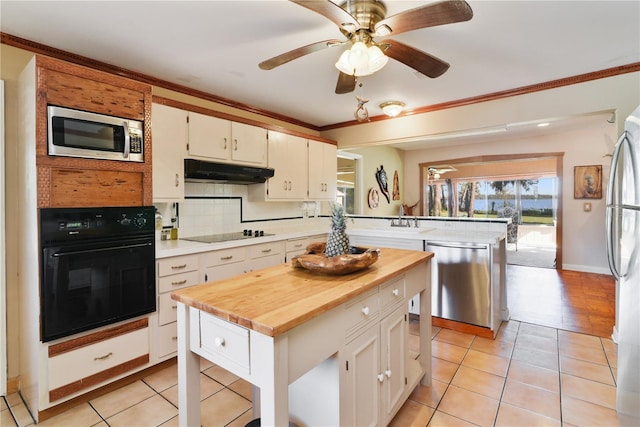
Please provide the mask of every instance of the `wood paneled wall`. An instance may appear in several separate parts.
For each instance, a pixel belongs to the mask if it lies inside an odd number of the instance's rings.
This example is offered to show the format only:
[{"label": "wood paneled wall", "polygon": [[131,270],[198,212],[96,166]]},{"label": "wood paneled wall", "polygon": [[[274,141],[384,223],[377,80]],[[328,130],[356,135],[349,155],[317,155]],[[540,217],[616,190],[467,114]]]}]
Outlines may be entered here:
[{"label": "wood paneled wall", "polygon": [[[37,67],[36,132],[36,163],[38,170],[38,207],[133,206],[152,205],[152,144],[151,121],[151,86],[146,84],[88,68],[45,57],[38,56],[36,62]],[[144,120],[144,163],[51,156],[47,154],[47,104],[138,120]]]}]

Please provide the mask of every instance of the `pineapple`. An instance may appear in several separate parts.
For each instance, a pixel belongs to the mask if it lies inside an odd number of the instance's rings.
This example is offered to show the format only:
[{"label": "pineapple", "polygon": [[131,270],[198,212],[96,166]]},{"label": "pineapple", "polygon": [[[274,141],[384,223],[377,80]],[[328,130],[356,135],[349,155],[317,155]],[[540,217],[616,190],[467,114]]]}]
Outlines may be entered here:
[{"label": "pineapple", "polygon": [[345,231],[346,229],[346,218],[343,206],[336,204],[332,204],[331,209],[331,231],[326,244],[325,255],[328,257],[332,257],[344,254],[349,254],[350,252],[349,238]]}]

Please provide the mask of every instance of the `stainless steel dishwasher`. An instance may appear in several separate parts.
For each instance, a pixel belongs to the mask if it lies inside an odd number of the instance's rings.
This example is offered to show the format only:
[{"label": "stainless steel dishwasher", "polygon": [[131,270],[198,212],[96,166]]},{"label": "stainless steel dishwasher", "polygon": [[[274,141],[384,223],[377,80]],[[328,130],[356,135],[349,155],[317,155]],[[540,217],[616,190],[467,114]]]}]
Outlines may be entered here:
[{"label": "stainless steel dishwasher", "polygon": [[454,242],[447,242],[425,241],[425,250],[436,254],[432,260],[432,315],[437,317],[491,328],[491,253],[489,245]]}]

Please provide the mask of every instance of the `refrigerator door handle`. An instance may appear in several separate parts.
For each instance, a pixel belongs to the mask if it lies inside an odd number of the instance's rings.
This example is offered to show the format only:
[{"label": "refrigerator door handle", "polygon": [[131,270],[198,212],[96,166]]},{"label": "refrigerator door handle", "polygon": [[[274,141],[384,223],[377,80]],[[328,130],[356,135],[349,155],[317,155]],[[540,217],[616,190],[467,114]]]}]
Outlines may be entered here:
[{"label": "refrigerator door handle", "polygon": [[614,250],[614,239],[615,239],[612,220],[613,213],[619,208],[611,206],[606,207],[606,234],[607,256],[609,267],[615,280],[618,281],[621,276],[618,270],[617,265],[617,261]]},{"label": "refrigerator door handle", "polygon": [[614,186],[617,175],[619,159],[622,146],[629,143],[627,131],[624,131],[616,144],[611,163],[611,167],[606,195],[606,213],[605,217],[606,225],[606,235],[607,257],[610,269],[615,280],[619,280],[621,276],[617,266],[618,262],[614,248],[614,244],[618,237],[615,232],[613,221],[613,215],[617,213],[618,208],[614,202]]}]

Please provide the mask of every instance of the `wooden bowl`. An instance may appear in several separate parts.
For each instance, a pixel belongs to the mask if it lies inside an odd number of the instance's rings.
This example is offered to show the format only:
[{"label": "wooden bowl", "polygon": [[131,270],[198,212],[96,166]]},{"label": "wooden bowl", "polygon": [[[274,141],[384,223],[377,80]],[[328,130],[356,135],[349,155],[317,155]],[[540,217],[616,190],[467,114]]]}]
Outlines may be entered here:
[{"label": "wooden bowl", "polygon": [[304,268],[310,271],[324,274],[335,275],[342,275],[352,273],[368,267],[377,261],[380,254],[380,250],[361,247],[350,247],[350,254],[345,254],[332,257],[327,257],[324,253],[326,242],[316,242],[307,246],[306,253],[292,258],[292,266],[298,268]]}]

